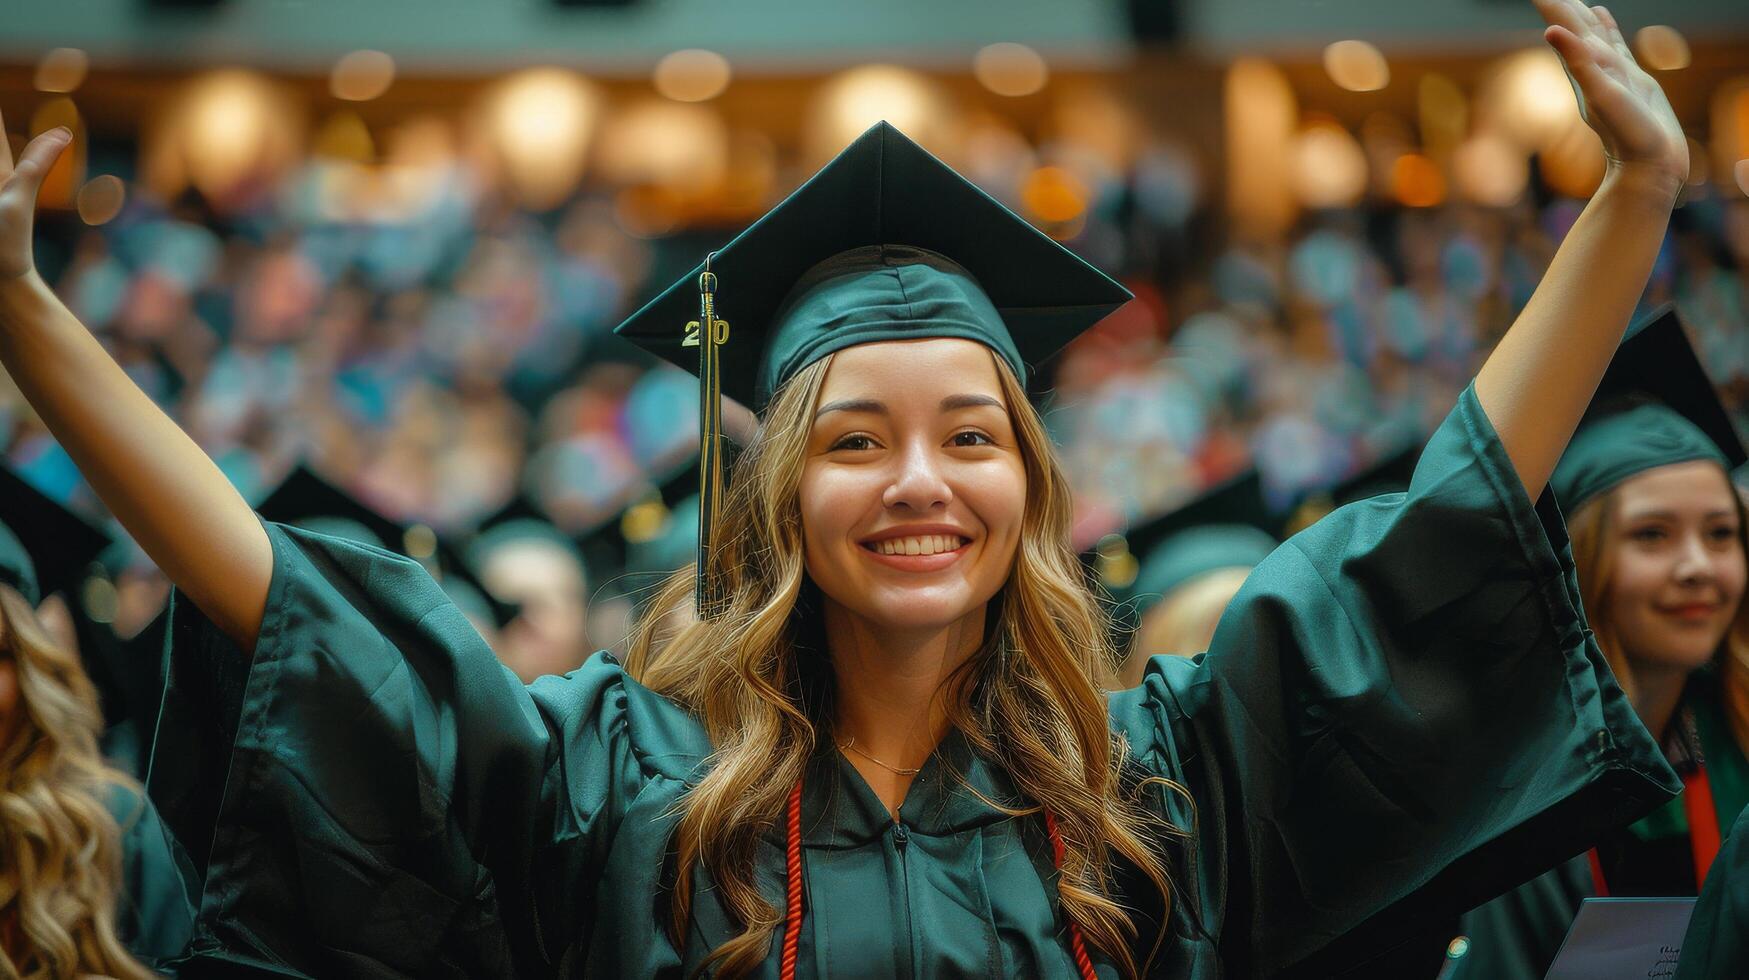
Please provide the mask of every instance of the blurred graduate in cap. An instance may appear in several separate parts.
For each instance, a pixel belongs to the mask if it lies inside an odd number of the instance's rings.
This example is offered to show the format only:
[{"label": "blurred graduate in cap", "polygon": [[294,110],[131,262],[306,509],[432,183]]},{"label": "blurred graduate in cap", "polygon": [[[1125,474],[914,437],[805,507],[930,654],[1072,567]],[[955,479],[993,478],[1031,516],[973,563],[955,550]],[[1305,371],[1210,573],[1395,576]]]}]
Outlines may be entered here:
[{"label": "blurred graduate in cap", "polygon": [[1743,602],[1746,574],[1743,507],[1728,472],[1746,461],[1745,450],[1672,309],[1663,308],[1635,325],[1599,388],[1595,403],[1560,462],[1550,485],[1568,513],[1578,588],[1597,639],[1621,687],[1683,781],[1682,796],[1630,826],[1607,835],[1586,853],[1467,916],[1464,928],[1472,942],[1461,975],[1496,978],[1544,976],[1585,896],[1695,896],[1721,845],[1721,828],[1730,828],[1749,799],[1749,613]]},{"label": "blurred graduate in cap", "polygon": [[[1627,323],[1687,170],[1687,145],[1656,83],[1637,69],[1608,16],[1550,0],[1540,5],[1615,163],[1518,322],[1426,448],[1410,491],[1392,506],[1341,509],[1265,559],[1233,601],[1205,658],[1153,657],[1139,687],[1116,693],[1106,628],[1070,545],[1068,486],[1024,385],[1038,364],[1129,296],[885,124],[872,129],[796,192],[619,328],[622,334],[701,375],[700,560],[659,592],[644,621],[686,605],[698,615],[663,638],[641,628],[625,665],[598,654],[567,675],[518,684],[419,565],[348,541],[257,520],[192,443],[146,401],[31,272],[26,238],[0,238],[0,334],[0,359],[96,488],[175,582],[172,671],[160,728],[200,733],[202,750],[156,756],[152,785],[205,860],[200,942],[326,976],[887,976],[1216,977],[1362,969],[1421,921],[1472,905],[1663,803],[1679,786],[1586,632],[1547,479]],[[0,229],[29,224],[23,204],[62,140],[41,137],[1,196]],[[728,473],[719,436],[725,394],[760,413],[762,428]]]},{"label": "blurred graduate in cap", "polygon": [[107,537],[7,471],[0,471],[0,510],[29,536],[30,544],[7,523],[0,523],[0,976],[66,977],[97,974],[118,978],[143,978],[183,953],[193,933],[192,871],[141,787],[128,773],[105,760],[100,741],[106,727],[98,690],[72,647],[46,627],[37,610],[48,594],[76,604],[86,568],[108,542]]},{"label": "blurred graduate in cap", "polygon": [[486,522],[465,551],[469,569],[492,597],[517,607],[519,615],[502,629],[494,646],[501,660],[526,683],[545,675],[566,673],[580,666],[591,651],[588,612],[589,573],[578,543],[558,528],[532,504],[520,498]]},{"label": "blurred graduate in cap", "polygon": [[1192,656],[1208,650],[1218,621],[1249,574],[1279,543],[1278,523],[1269,515],[1257,473],[1245,473],[1171,512],[1140,525],[1123,536],[1102,541],[1096,551],[1095,567],[1104,585],[1122,598],[1116,614],[1119,641],[1126,650],[1118,674],[1121,687],[1139,685],[1149,657],[1156,655]]}]

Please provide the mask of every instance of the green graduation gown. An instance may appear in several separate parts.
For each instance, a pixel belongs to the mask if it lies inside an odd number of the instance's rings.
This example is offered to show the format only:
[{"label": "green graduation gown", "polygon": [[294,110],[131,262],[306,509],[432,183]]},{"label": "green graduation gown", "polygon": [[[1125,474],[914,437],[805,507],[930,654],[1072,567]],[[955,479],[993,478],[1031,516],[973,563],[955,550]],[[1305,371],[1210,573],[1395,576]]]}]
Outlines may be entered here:
[{"label": "green graduation gown", "polygon": [[148,966],[163,970],[184,953],[193,933],[195,912],[189,893],[193,875],[186,858],[150,801],[136,789],[114,785],[106,802],[121,831],[122,881],[115,917],[117,936],[130,952]]},{"label": "green graduation gown", "polygon": [[1676,980],[1736,980],[1749,975],[1749,809],[1745,809],[1738,817],[1708,873],[1706,884],[1701,890],[1681,947]]},{"label": "green graduation gown", "polygon": [[[1457,980],[1537,980],[1548,972],[1584,899],[1596,894],[1588,857],[1581,855],[1464,915],[1461,928],[1469,940],[1469,952],[1454,975]],[[1597,846],[1601,864],[1614,896],[1683,896],[1696,894],[1687,813],[1680,795],[1641,820],[1607,835]],[[1693,675],[1684,692],[1683,711],[1692,713],[1700,757],[1705,759],[1719,828],[1729,831],[1749,804],[1749,766],[1730,729],[1713,672],[1707,669]],[[1696,749],[1679,733],[1669,740],[1666,756],[1674,763],[1693,757]]]},{"label": "green graduation gown", "polygon": [[[1452,915],[1585,848],[1601,831],[1639,817],[1676,792],[1676,779],[1613,681],[1583,622],[1562,522],[1551,499],[1532,506],[1472,392],[1466,391],[1425,452],[1410,492],[1341,509],[1285,544],[1252,574],[1202,658],[1155,658],[1139,687],[1110,695],[1110,718],[1142,774],[1168,777],[1189,788],[1195,810],[1162,790],[1152,802],[1195,837],[1168,854],[1177,891],[1155,976],[1205,978],[1297,972],[1325,975],[1363,963],[1430,918]],[[174,611],[172,666],[150,784],[205,875],[196,948],[254,955],[323,976],[680,976],[732,930],[701,871],[690,930],[678,951],[665,936],[675,805],[708,764],[710,746],[688,712],[634,682],[604,653],[567,675],[518,684],[419,566],[383,551],[269,524],[276,564],[254,658],[236,649],[188,603]],[[1074,976],[1042,819],[1004,816],[947,773],[998,800],[1015,796],[1005,776],[951,736],[917,778],[895,824],[844,759],[823,753],[807,779],[803,808],[806,911],[800,937],[800,977]],[[774,904],[782,900],[783,838],[774,832],[756,856],[756,876]],[[776,941],[758,976],[777,976]]]}]

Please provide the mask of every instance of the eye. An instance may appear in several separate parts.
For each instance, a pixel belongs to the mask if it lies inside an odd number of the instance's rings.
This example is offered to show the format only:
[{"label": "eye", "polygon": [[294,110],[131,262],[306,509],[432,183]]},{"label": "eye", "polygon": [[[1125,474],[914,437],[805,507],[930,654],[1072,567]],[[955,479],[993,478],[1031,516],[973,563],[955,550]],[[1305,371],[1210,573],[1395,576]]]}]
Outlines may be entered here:
[{"label": "eye", "polygon": [[1642,527],[1632,530],[1628,536],[1633,540],[1645,543],[1654,543],[1664,540],[1666,536],[1664,529],[1655,525]]},{"label": "eye", "polygon": [[984,445],[994,445],[994,440],[986,434],[977,430],[969,429],[955,433],[950,440],[952,445],[958,447],[968,447]]},{"label": "eye", "polygon": [[1734,540],[1738,534],[1738,529],[1733,526],[1719,526],[1713,528],[1709,533],[1712,539],[1719,542],[1723,542]]},{"label": "eye", "polygon": [[865,433],[851,433],[840,438],[831,445],[831,451],[864,451],[876,448],[876,444],[872,437]]}]

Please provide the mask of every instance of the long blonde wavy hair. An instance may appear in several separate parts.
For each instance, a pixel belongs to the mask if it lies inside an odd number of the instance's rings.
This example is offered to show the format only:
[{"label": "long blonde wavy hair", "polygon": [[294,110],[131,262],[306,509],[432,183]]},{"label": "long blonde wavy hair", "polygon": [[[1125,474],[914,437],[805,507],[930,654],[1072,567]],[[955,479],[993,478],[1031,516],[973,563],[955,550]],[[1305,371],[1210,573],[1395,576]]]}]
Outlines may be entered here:
[{"label": "long blonde wavy hair", "polygon": [[125,980],[147,980],[153,975],[127,952],[116,935],[114,918],[121,873],[121,832],[105,801],[116,784],[128,784],[128,777],[104,764],[97,743],[102,719],[95,690],[75,656],[52,642],[22,594],[0,584],[0,661],[12,665],[18,689],[18,703],[0,734],[0,937],[13,945],[0,942],[0,980],[31,980],[98,974]]},{"label": "long blonde wavy hair", "polygon": [[[1613,573],[1613,555],[1621,533],[1614,518],[1619,491],[1616,487],[1588,501],[1575,510],[1568,527],[1583,603],[1605,657],[1622,689],[1631,697],[1635,690],[1633,672],[1610,627],[1608,595]],[[1740,600],[1735,616],[1714,658],[1719,692],[1729,727],[1741,751],[1749,756],[1749,598]],[[1740,493],[1733,488],[1739,519],[1738,542],[1749,558],[1749,525],[1745,524],[1745,508]]]},{"label": "long blonde wavy hair", "polygon": [[[675,614],[691,603],[695,572],[689,567],[668,579],[634,628],[626,665],[632,676],[697,714],[715,750],[707,774],[682,800],[674,839],[678,867],[670,928],[677,945],[683,943],[692,903],[692,872],[702,865],[741,932],[714,950],[702,966],[724,977],[743,976],[765,960],[782,915],[755,887],[754,860],[759,837],[778,823],[788,794],[833,722],[831,668],[823,649],[799,656],[797,648],[824,634],[805,572],[799,490],[815,405],[832,357],[804,368],[774,396],[760,432],[737,463],[720,511],[723,521],[707,569],[726,605],[705,621]],[[992,606],[987,640],[945,684],[950,719],[979,754],[1001,766],[1035,807],[1003,810],[1019,817],[1046,808],[1055,816],[1066,847],[1057,889],[1065,914],[1128,976],[1139,976],[1137,927],[1119,903],[1113,860],[1125,859],[1151,882],[1166,909],[1149,960],[1164,937],[1171,896],[1160,843],[1182,832],[1137,803],[1138,784],[1121,779],[1128,746],[1110,731],[1104,692],[1115,685],[1103,611],[1087,587],[1069,541],[1071,495],[1044,428],[1007,364],[992,354],[1023,455],[1029,489],[1014,567]]]}]

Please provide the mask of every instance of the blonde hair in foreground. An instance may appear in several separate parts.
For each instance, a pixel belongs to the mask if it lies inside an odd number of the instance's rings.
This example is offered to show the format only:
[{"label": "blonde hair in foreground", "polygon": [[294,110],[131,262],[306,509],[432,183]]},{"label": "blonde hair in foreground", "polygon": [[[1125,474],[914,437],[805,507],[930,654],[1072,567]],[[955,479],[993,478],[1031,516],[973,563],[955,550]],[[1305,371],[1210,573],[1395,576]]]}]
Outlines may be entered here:
[{"label": "blonde hair in foreground", "polygon": [[[742,932],[715,949],[705,964],[726,978],[745,975],[766,959],[783,916],[754,886],[754,859],[760,834],[777,825],[796,780],[832,723],[830,666],[824,650],[797,653],[797,640],[818,633],[818,612],[807,610],[799,490],[814,406],[831,361],[829,356],[800,372],[776,394],[759,435],[735,465],[709,570],[727,604],[721,615],[673,629],[673,610],[690,608],[694,579],[690,566],[667,580],[634,630],[626,668],[635,678],[693,711],[715,747],[709,772],[681,802],[675,836],[678,867],[670,935],[682,945],[691,908],[693,870],[702,865]],[[990,639],[948,682],[943,692],[952,721],[978,753],[1005,768],[1023,795],[1055,814],[1066,850],[1057,890],[1065,913],[1128,976],[1138,976],[1136,928],[1114,896],[1113,861],[1120,857],[1142,870],[1169,908],[1171,896],[1159,845],[1163,835],[1182,832],[1132,801],[1119,776],[1128,746],[1110,732],[1104,691],[1114,682],[1103,614],[1084,584],[1079,562],[1069,546],[1070,496],[1042,423],[1006,364],[992,354],[1025,462],[1029,491],[1014,568],[992,607]],[[1002,808],[1017,816],[1039,811]],[[1150,947],[1157,952],[1165,926]]]},{"label": "blonde hair in foreground", "polygon": [[[1582,602],[1606,659],[1621,689],[1632,698],[1635,688],[1633,673],[1610,628],[1608,595],[1613,569],[1611,557],[1620,531],[1611,517],[1619,489],[1612,489],[1579,506],[1569,523],[1569,536],[1579,582]],[[1740,604],[1714,658],[1721,701],[1731,731],[1741,751],[1749,756],[1749,599]],[[1749,552],[1749,543],[1745,542],[1744,506],[1740,494],[1732,487],[1739,511],[1739,544]]]},{"label": "blonde hair in foreground", "polygon": [[124,980],[146,980],[153,975],[129,955],[116,936],[114,918],[121,872],[120,831],[105,802],[114,785],[128,783],[128,777],[104,764],[97,747],[101,718],[96,692],[75,656],[52,643],[22,594],[0,585],[0,661],[11,662],[17,675],[18,699],[11,737],[0,745],[0,934],[17,943],[16,948],[0,948],[0,980],[61,978],[95,973]]}]

